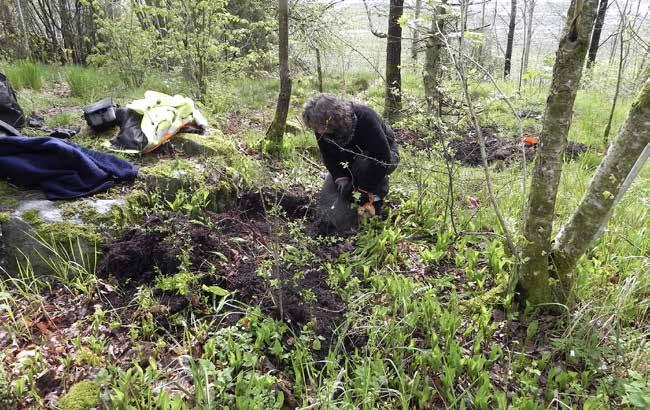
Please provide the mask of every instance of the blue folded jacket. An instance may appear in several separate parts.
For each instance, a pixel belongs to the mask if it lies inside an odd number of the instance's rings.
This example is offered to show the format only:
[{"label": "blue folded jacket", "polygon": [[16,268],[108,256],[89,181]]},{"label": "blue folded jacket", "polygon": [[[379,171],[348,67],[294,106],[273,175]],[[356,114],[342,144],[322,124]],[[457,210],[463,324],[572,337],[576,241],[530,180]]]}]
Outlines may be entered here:
[{"label": "blue folded jacket", "polygon": [[11,136],[9,137],[0,137],[0,178],[7,179],[14,184],[28,188],[37,188],[43,191],[49,200],[68,199],[90,196],[108,189],[116,182],[133,180],[137,174],[138,168],[124,160],[113,155],[97,152],[52,137],[35,137]]}]

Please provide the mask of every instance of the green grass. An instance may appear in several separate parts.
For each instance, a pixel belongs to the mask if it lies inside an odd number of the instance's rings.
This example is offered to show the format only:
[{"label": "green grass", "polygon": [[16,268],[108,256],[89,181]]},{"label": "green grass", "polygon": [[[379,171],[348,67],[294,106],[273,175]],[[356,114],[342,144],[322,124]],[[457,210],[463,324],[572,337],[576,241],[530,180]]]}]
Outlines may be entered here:
[{"label": "green grass", "polygon": [[105,73],[93,68],[76,66],[72,66],[67,68],[65,72],[65,80],[69,86],[73,97],[79,97],[88,101],[101,99],[103,94],[110,86],[110,77]]},{"label": "green grass", "polygon": [[[569,140],[582,142],[588,145],[596,147],[604,147],[606,144],[603,138],[611,108],[611,96],[598,91],[593,91],[581,90],[576,97],[575,110],[572,126],[569,133]],[[613,140],[624,121],[627,115],[633,99],[623,97],[622,96],[617,103],[613,118],[609,141]]]},{"label": "green grass", "polygon": [[65,126],[72,125],[76,122],[76,118],[80,118],[80,114],[76,115],[68,112],[63,112],[58,114],[57,114],[48,120],[48,124],[51,126]]},{"label": "green grass", "polygon": [[11,84],[16,89],[28,88],[39,91],[43,88],[45,71],[41,65],[25,60],[12,63],[4,68],[5,73]]}]

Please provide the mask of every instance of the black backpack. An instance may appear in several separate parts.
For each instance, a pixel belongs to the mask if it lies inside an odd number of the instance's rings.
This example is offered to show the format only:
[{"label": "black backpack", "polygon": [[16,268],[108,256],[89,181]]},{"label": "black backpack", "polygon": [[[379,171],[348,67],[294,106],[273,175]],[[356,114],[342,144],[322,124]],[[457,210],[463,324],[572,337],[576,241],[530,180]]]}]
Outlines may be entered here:
[{"label": "black backpack", "polygon": [[12,88],[8,80],[4,74],[0,73],[0,120],[15,128],[21,129],[25,124],[25,118],[22,110],[17,101],[16,94]]}]

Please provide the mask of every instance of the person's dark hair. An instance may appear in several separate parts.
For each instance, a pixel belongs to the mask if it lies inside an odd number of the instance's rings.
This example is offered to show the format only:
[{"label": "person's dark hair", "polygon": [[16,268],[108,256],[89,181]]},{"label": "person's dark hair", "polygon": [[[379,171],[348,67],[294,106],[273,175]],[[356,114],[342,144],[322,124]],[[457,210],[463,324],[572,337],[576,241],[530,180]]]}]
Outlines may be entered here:
[{"label": "person's dark hair", "polygon": [[352,102],[343,100],[331,94],[322,93],[314,96],[306,102],[303,108],[302,118],[305,124],[310,128],[315,129],[324,125],[337,139],[347,140],[353,133],[356,125],[356,117]]}]

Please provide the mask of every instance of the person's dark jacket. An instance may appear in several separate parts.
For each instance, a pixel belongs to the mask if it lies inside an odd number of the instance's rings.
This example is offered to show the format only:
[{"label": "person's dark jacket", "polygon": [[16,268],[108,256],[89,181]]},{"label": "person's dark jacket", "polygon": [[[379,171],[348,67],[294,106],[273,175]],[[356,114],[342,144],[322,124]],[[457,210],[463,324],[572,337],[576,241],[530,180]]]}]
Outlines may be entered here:
[{"label": "person's dark jacket", "polygon": [[[343,145],[337,142],[341,139],[331,135],[324,135],[316,134],[318,145],[326,167],[335,180],[341,177],[353,177],[355,187],[369,192],[376,193],[379,186],[385,183],[385,177],[395,169],[398,159],[398,151],[393,131],[374,110],[364,105],[354,104],[354,112],[356,116],[356,126],[353,134],[348,143]],[[363,172],[358,173],[350,170],[355,170],[355,162],[364,162]]]}]

